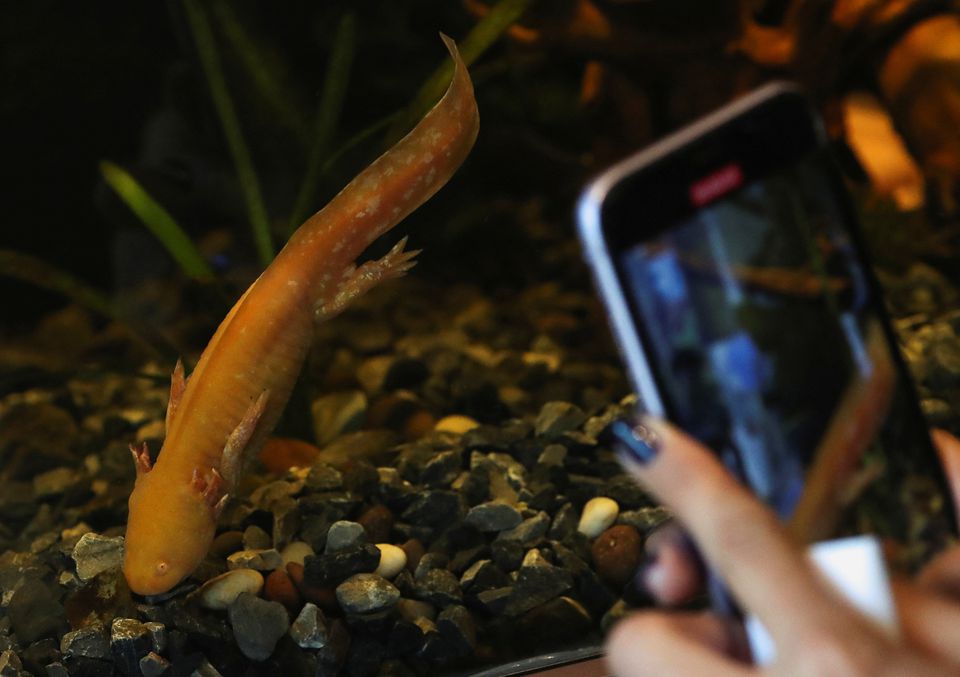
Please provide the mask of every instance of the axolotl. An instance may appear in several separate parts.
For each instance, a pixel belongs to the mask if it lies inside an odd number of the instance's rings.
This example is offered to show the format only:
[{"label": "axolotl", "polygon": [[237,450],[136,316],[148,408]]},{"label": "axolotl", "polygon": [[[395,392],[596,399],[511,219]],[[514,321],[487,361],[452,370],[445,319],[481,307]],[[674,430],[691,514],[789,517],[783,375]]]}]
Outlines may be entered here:
[{"label": "axolotl", "polygon": [[315,322],[335,315],[352,299],[383,280],[404,274],[412,265],[416,252],[404,251],[405,238],[381,259],[355,266],[354,261],[376,239],[416,209],[444,185],[469,154],[478,133],[479,120],[471,79],[452,39],[442,36],[454,62],[454,75],[444,95],[411,132],[359,174],[331,202],[301,225],[277,256],[227,313],[187,379],[181,363],[173,370],[166,419],[166,437],[154,465],[145,445],[131,445],[137,476],[130,496],[123,571],[132,592],[152,596],[168,591],[193,572],[206,555],[215,534],[217,519],[229,494],[235,492],[245,459],[262,444],[279,419],[309,349]]}]

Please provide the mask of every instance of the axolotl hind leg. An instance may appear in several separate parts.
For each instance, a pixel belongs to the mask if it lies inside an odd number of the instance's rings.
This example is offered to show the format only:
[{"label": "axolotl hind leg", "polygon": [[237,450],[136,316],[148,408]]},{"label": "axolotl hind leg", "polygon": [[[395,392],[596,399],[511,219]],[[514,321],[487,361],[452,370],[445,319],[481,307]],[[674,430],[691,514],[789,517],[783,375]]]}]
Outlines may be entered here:
[{"label": "axolotl hind leg", "polygon": [[366,262],[359,267],[348,269],[331,294],[324,294],[314,307],[316,322],[328,320],[342,312],[351,302],[371,289],[381,282],[402,276],[416,264],[414,258],[419,254],[420,250],[405,251],[407,237],[403,237],[385,256],[378,260]]}]

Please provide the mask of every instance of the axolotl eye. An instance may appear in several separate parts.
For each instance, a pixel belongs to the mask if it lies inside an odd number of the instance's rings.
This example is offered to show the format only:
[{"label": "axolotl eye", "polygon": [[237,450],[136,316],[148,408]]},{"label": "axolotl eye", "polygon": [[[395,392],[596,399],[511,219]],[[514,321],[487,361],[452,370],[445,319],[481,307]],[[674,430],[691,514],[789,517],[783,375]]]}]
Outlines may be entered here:
[{"label": "axolotl eye", "polygon": [[168,572],[170,568],[168,562],[161,560],[156,563],[155,568],[155,574],[159,577],[165,576]]}]

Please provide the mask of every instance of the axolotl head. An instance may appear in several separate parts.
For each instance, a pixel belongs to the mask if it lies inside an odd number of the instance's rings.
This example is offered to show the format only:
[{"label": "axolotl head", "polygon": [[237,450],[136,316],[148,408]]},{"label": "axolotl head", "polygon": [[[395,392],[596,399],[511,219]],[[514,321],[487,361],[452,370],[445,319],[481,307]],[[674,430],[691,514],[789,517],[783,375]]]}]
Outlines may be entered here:
[{"label": "axolotl head", "polygon": [[139,595],[155,595],[167,592],[195,570],[207,553],[215,533],[216,512],[190,482],[164,476],[157,468],[139,475],[129,499],[129,514],[126,532],[123,571],[130,589]]}]

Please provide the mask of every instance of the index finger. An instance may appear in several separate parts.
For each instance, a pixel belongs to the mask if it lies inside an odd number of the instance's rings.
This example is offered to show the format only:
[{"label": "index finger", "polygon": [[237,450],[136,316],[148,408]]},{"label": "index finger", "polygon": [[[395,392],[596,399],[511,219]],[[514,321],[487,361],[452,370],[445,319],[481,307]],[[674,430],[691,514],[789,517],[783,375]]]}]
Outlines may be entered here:
[{"label": "index finger", "polygon": [[693,536],[706,558],[726,582],[737,600],[758,616],[774,637],[794,635],[813,624],[826,627],[837,623],[838,607],[835,596],[813,571],[798,545],[793,542],[774,513],[756,499],[727,470],[712,453],[695,440],[663,421],[644,418],[642,425],[658,439],[659,452],[646,464],[634,462],[622,454],[632,472],[672,510]]}]

